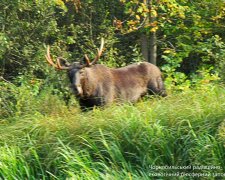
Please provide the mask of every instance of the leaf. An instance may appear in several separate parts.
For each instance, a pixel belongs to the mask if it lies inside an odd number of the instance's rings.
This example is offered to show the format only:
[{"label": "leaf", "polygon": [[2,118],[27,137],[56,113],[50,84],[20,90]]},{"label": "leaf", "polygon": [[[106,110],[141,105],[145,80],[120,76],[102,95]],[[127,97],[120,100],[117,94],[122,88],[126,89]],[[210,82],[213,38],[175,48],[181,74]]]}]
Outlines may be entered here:
[{"label": "leaf", "polygon": [[59,6],[59,7],[65,11],[67,11],[67,8],[65,4],[62,0],[54,0],[55,4]]},{"label": "leaf", "polygon": [[153,17],[157,17],[157,13],[156,10],[151,10],[151,16]]},{"label": "leaf", "polygon": [[141,6],[139,6],[137,10],[138,13],[142,13],[143,11],[143,7]]},{"label": "leaf", "polygon": [[156,32],[158,30],[158,26],[156,26],[152,28],[151,27],[150,32]]},{"label": "leaf", "polygon": [[173,51],[169,49],[168,49],[162,52],[165,54],[169,54]]},{"label": "leaf", "polygon": [[140,16],[138,15],[135,16],[137,20],[140,20]]},{"label": "leaf", "polygon": [[128,25],[135,25],[137,23],[135,21],[131,20],[129,22],[128,20]]}]

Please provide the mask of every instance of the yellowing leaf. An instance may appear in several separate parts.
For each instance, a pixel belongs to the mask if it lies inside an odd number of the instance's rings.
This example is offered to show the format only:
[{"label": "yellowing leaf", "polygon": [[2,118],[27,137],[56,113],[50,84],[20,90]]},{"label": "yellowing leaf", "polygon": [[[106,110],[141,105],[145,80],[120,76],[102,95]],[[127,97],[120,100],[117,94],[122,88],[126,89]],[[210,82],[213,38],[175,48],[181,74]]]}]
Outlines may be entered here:
[{"label": "yellowing leaf", "polygon": [[139,20],[140,20],[140,16],[138,15],[136,15],[136,19]]},{"label": "yellowing leaf", "polygon": [[162,52],[165,54],[170,54],[175,55],[176,54],[175,49],[168,49],[170,48],[166,49],[166,50]]},{"label": "yellowing leaf", "polygon": [[157,12],[155,10],[151,10],[151,16],[153,17],[157,17]]},{"label": "yellowing leaf", "polygon": [[65,11],[67,11],[67,8],[65,4],[62,0],[54,0],[55,4]]},{"label": "yellowing leaf", "polygon": [[158,26],[156,26],[152,28],[151,27],[150,32],[156,32],[158,30]]},{"label": "yellowing leaf", "polygon": [[127,24],[130,25],[135,25],[137,23],[135,21],[131,20],[130,21],[129,20]]},{"label": "yellowing leaf", "polygon": [[169,50],[165,50],[163,53],[167,54],[171,53],[171,50],[167,49]]},{"label": "yellowing leaf", "polygon": [[55,0],[55,4],[62,7],[63,6],[65,5],[63,1],[61,0]]},{"label": "yellowing leaf", "polygon": [[185,14],[183,13],[179,13],[179,17],[182,19],[185,19]]},{"label": "yellowing leaf", "polygon": [[137,10],[138,13],[142,13],[143,11],[143,7],[141,6],[139,6]]}]

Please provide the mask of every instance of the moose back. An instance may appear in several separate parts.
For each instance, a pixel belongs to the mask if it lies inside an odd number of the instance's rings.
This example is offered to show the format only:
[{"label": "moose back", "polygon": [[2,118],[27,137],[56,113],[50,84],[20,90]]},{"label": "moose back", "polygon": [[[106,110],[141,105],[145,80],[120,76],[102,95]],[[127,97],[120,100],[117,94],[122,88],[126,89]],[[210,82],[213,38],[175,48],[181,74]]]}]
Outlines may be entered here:
[{"label": "moose back", "polygon": [[150,63],[146,62],[128,65],[128,66],[120,68],[109,68],[106,66],[98,64],[95,64],[101,56],[103,49],[104,41],[102,38],[100,49],[97,49],[97,54],[95,59],[91,63],[87,55],[84,56],[86,63],[84,64],[77,62],[70,64],[64,59],[60,57],[57,58],[57,63],[54,63],[52,58],[50,54],[50,49],[48,45],[46,58],[49,63],[57,69],[62,70],[67,70],[69,79],[73,90],[82,108],[89,108],[95,106],[102,106],[111,103],[115,101],[124,101],[135,102],[141,97],[147,94],[155,94],[163,96],[166,96],[166,92],[162,78],[161,72],[158,67]]}]

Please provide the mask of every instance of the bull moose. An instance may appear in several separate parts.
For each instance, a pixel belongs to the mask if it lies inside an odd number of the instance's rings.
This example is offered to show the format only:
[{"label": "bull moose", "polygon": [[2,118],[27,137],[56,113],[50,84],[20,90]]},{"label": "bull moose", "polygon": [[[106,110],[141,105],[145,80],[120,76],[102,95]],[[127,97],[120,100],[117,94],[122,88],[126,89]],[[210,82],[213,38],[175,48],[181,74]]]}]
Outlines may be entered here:
[{"label": "bull moose", "polygon": [[104,40],[102,37],[100,47],[97,51],[97,54],[95,58],[91,63],[90,60],[86,54],[84,56],[85,63],[78,62],[74,62],[71,64],[66,60],[60,57],[57,58],[55,64],[50,54],[50,46],[47,47],[47,51],[46,58],[49,64],[53,66],[59,70],[67,70],[69,79],[73,90],[82,108],[91,108],[95,106],[102,106],[111,103],[115,101],[124,101],[135,102],[141,97],[147,94],[157,94],[162,96],[166,96],[166,92],[162,78],[161,73],[158,67],[150,63],[146,62],[138,63],[119,68],[110,68],[104,65],[96,64],[102,53],[104,44]]}]

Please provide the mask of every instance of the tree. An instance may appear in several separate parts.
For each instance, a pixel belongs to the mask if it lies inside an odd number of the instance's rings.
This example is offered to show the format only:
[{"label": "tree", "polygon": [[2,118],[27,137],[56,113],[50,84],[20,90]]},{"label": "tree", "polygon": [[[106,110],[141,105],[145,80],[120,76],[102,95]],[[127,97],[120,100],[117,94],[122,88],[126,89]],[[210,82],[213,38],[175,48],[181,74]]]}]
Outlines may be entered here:
[{"label": "tree", "polygon": [[[156,59],[157,57],[157,39],[156,32],[157,31],[153,30],[148,33],[146,32],[141,35],[141,48],[144,59],[151,63],[156,65],[157,61]],[[147,10],[148,8],[149,10],[149,14],[148,12],[145,18],[143,24],[145,28],[146,27],[150,25],[148,24],[154,24],[154,23],[156,20],[156,14],[151,13],[152,1],[150,0],[143,0],[143,3]]]},{"label": "tree", "polygon": [[168,16],[161,12],[160,17],[159,19],[158,16],[158,12],[160,13],[161,10],[169,7],[173,10],[180,11],[184,9],[181,9],[177,10],[178,8],[174,5],[177,1],[168,1],[166,0],[162,1],[146,0],[140,1],[134,0],[130,1],[120,0],[125,4],[126,8],[126,13],[130,15],[130,19],[127,22],[128,29],[127,33],[134,31],[141,31],[141,46],[143,57],[148,61],[154,64],[158,63],[157,62],[157,32],[158,28],[163,24],[162,18],[164,21],[164,19],[174,17],[172,16]]}]

